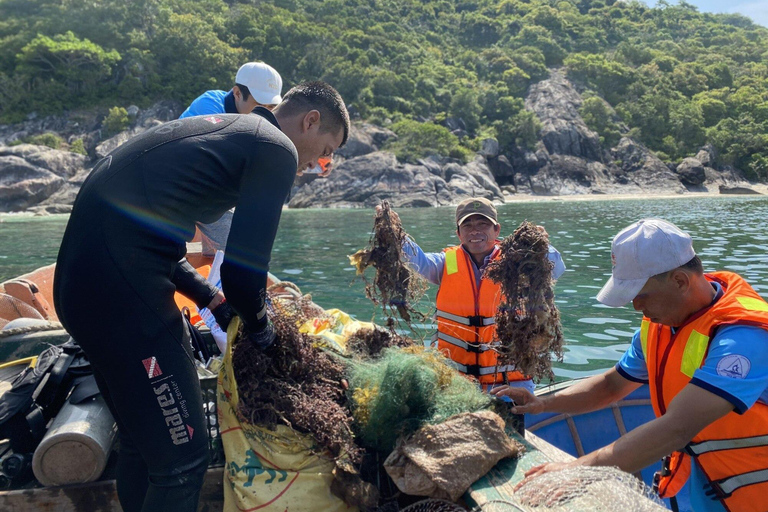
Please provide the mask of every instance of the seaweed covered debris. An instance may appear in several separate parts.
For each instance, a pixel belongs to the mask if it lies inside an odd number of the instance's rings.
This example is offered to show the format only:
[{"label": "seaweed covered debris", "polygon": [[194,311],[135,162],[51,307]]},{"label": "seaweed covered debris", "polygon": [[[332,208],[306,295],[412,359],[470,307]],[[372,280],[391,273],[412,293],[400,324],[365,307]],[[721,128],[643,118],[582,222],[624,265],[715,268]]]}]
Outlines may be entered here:
[{"label": "seaweed covered debris", "polygon": [[390,325],[390,329],[385,329],[377,327],[373,329],[361,329],[348,338],[347,345],[349,351],[364,358],[375,358],[379,356],[384,349],[391,347],[409,347],[414,345],[414,341],[393,331]]},{"label": "seaweed covered debris", "polygon": [[563,355],[563,336],[558,310],[554,303],[553,281],[551,274],[553,264],[548,259],[548,237],[544,229],[524,221],[513,234],[505,238],[500,245],[501,253],[500,257],[491,262],[486,269],[486,276],[501,286],[502,302],[496,315],[496,334],[502,345],[498,348],[500,365],[512,364],[520,371],[538,381],[544,378],[554,379],[551,362],[553,354],[561,362]]},{"label": "seaweed covered debris", "polygon": [[427,281],[407,265],[402,248],[407,236],[398,216],[392,210],[388,201],[383,201],[376,211],[374,219],[374,230],[369,242],[369,246],[348,257],[351,263],[357,268],[357,272],[365,281],[364,270],[369,266],[374,266],[376,273],[372,284],[366,280],[366,296],[376,304],[382,304],[385,314],[394,309],[404,321],[411,322],[412,315],[423,319],[423,314],[414,309],[413,305],[423,296],[427,289]]},{"label": "seaweed covered debris", "polygon": [[277,337],[273,346],[264,351],[244,340],[241,328],[233,346],[232,362],[240,399],[237,414],[246,421],[270,428],[282,423],[299,432],[311,435],[319,447],[318,453],[327,452],[334,459],[335,492],[349,504],[366,507],[374,506],[377,499],[375,488],[360,479],[357,470],[362,459],[362,450],[355,442],[352,426],[353,419],[348,409],[345,388],[345,368],[338,359],[314,347],[309,336],[299,332],[295,318],[288,315],[272,316]]}]

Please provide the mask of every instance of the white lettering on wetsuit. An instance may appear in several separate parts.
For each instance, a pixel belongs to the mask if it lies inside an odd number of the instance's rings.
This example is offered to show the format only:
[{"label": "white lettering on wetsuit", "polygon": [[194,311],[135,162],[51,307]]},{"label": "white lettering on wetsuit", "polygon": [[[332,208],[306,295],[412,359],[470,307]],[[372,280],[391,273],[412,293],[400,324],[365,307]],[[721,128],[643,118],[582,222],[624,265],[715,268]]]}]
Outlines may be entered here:
[{"label": "white lettering on wetsuit", "polygon": [[157,396],[157,400],[165,418],[166,426],[170,427],[169,432],[173,443],[176,445],[187,443],[190,439],[188,431],[179,412],[177,407],[173,407],[176,401],[170,392],[170,387],[166,382],[158,387],[153,388]]}]

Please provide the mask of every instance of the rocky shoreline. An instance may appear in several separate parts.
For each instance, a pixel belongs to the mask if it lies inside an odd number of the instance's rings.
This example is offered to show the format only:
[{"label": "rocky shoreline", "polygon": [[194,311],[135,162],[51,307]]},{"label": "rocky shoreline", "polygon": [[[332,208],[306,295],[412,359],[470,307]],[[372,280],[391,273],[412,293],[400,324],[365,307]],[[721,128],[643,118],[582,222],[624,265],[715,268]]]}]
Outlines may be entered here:
[{"label": "rocky shoreline", "polygon": [[[603,147],[598,135],[587,127],[580,115],[581,95],[559,70],[553,70],[549,78],[531,86],[525,101],[525,108],[535,113],[542,125],[540,139],[533,150],[516,149],[512,154],[502,154],[495,139],[484,140],[480,151],[467,163],[444,157],[432,156],[413,163],[399,162],[394,154],[383,149],[395,134],[388,129],[360,122],[354,123],[347,145],[336,153],[333,173],[326,180],[308,175],[297,179],[288,207],[372,207],[387,198],[395,207],[450,206],[469,196],[481,196],[499,202],[513,200],[558,197],[680,196],[723,193],[756,194],[767,192],[765,185],[749,183],[740,171],[727,166],[717,167],[714,150],[708,146],[676,165],[666,164],[640,143],[625,136],[613,148]],[[128,110],[131,122],[128,129],[108,138],[103,138],[99,118],[73,114],[42,119],[30,119],[23,124],[0,126],[0,212],[67,213],[70,209],[78,190],[96,161],[133,136],[155,125],[177,118],[183,108],[174,102],[164,101],[144,110],[132,106]],[[70,144],[79,139],[87,155],[37,145],[17,143],[31,136],[52,132]]]}]

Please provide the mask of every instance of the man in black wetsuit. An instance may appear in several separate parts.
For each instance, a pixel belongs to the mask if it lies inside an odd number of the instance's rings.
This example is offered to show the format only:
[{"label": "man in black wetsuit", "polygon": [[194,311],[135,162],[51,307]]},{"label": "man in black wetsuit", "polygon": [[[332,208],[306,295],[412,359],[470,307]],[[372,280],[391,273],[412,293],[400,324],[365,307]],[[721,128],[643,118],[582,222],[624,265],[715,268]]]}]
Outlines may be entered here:
[{"label": "man in black wetsuit", "polygon": [[120,437],[117,477],[118,493],[124,512],[196,511],[200,489],[208,461],[207,427],[186,325],[172,298],[177,289],[197,302],[209,300],[214,292],[183,258],[186,242],[192,239],[196,221],[211,222],[236,205],[221,275],[228,303],[244,321],[248,341],[267,348],[275,338],[266,312],[265,293],[270,255],[283,205],[298,169],[314,164],[345,143],[349,132],[348,114],[341,98],[333,88],[319,81],[292,88],[272,114],[265,109],[256,115],[214,115],[194,117],[162,124],[128,141],[98,163],[78,194],[59,252],[54,285],[54,301],[60,321],[90,357],[100,389],[117,421]]}]

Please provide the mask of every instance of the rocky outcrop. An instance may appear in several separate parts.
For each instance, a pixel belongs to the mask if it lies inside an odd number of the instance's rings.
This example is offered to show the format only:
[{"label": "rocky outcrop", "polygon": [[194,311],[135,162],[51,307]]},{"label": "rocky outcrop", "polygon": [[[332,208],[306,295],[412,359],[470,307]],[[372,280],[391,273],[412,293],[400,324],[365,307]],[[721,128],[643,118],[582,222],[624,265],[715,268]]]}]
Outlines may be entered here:
[{"label": "rocky outcrop", "polygon": [[693,187],[702,185],[706,180],[706,174],[703,162],[695,158],[686,158],[675,168],[682,184],[688,187]]},{"label": "rocky outcrop", "polygon": [[540,137],[549,155],[567,155],[599,162],[603,162],[603,153],[598,135],[587,127],[579,113],[582,102],[581,96],[572,85],[560,71],[553,71],[549,78],[531,86],[525,101],[525,108],[536,113],[542,125]]},{"label": "rocky outcrop", "polygon": [[161,102],[156,104],[152,107],[138,113],[135,123],[127,130],[123,131],[98,144],[95,149],[95,154],[97,159],[102,158],[131,138],[145,131],[150,128],[171,120],[177,119],[180,114],[180,110],[177,103],[173,102]]},{"label": "rocky outcrop", "polygon": [[87,160],[85,156],[69,152],[56,150],[42,146],[23,144],[10,147],[0,147],[0,211],[21,211],[45,201],[66,185],[67,181],[85,170]]},{"label": "rocky outcrop", "polygon": [[386,198],[395,207],[439,206],[455,204],[465,197],[480,196],[495,200],[503,200],[502,194],[483,158],[479,156],[475,161],[462,165],[453,160],[433,158],[421,160],[416,164],[400,163],[392,153],[378,151],[341,162],[328,178],[315,180],[300,187],[289,201],[290,208],[319,207],[373,207]]},{"label": "rocky outcrop", "polygon": [[343,158],[352,158],[365,155],[378,150],[388,141],[397,137],[392,131],[366,123],[359,124],[355,123],[351,127],[347,143],[335,153],[335,157],[339,156]]},{"label": "rocky outcrop", "polygon": [[656,155],[641,144],[628,137],[623,137],[616,147],[611,150],[614,161],[614,180],[616,184],[630,189],[635,188],[638,192],[669,193],[684,193],[686,190],[676,175]]}]

